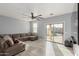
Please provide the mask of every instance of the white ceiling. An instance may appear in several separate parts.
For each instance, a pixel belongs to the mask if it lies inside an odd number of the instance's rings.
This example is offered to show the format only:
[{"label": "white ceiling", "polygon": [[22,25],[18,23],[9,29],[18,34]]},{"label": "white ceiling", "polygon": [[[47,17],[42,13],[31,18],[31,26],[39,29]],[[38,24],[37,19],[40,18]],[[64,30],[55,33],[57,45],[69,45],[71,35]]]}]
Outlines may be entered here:
[{"label": "white ceiling", "polygon": [[[11,17],[16,18],[22,20],[27,19],[23,17],[26,17],[23,15],[28,15],[29,17],[31,12],[32,12],[36,13],[33,15],[37,15],[42,14],[43,16],[41,17],[47,17],[51,16],[50,13],[51,13],[55,14],[53,16],[61,15],[64,14],[72,12],[77,11],[77,4],[71,3],[0,3],[0,15],[8,16]],[[28,17],[27,18],[28,20]]]}]

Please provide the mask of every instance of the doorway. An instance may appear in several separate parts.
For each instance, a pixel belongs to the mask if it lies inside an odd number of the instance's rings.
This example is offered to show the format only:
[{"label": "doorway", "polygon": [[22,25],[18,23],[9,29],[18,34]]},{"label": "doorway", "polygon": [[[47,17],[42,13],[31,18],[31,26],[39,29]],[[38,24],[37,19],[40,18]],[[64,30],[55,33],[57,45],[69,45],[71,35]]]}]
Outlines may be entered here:
[{"label": "doorway", "polygon": [[64,34],[63,35],[64,31],[64,26],[63,25],[65,24],[47,24],[47,40],[50,41],[57,43],[59,43],[63,44],[63,40],[64,42],[63,38]]}]

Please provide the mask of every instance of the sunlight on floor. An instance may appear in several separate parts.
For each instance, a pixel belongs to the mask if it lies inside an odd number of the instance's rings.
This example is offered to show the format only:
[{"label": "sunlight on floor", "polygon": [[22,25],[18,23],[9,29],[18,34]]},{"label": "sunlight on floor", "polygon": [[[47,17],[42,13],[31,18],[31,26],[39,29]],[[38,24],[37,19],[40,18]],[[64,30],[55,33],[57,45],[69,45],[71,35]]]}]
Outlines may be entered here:
[{"label": "sunlight on floor", "polygon": [[55,55],[52,44],[51,42],[46,42],[46,56],[53,56],[51,55],[55,56]]},{"label": "sunlight on floor", "polygon": [[57,44],[59,48],[65,57],[66,56],[73,56],[75,54],[72,53],[73,51],[72,52],[66,47],[62,45]]}]

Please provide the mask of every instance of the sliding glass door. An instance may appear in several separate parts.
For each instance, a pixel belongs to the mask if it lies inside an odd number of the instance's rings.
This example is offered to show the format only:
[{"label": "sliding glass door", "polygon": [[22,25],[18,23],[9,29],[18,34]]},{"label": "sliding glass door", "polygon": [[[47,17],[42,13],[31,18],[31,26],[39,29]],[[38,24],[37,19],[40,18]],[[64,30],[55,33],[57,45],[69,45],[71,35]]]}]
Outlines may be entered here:
[{"label": "sliding glass door", "polygon": [[47,40],[52,41],[53,40],[52,37],[52,29],[51,24],[48,24],[47,27]]},{"label": "sliding glass door", "polygon": [[47,39],[48,41],[52,41],[58,43],[63,43],[63,24],[48,24],[47,27]]}]

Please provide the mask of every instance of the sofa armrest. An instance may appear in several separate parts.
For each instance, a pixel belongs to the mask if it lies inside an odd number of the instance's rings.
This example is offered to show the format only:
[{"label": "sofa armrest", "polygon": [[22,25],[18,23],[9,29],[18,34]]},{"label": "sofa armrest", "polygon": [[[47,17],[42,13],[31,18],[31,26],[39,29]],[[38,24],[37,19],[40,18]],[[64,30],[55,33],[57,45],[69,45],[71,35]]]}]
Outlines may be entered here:
[{"label": "sofa armrest", "polygon": [[1,54],[0,55],[5,56],[7,56],[16,55],[16,54],[25,50],[25,44],[21,43],[16,43],[18,44],[14,44],[13,46],[3,50],[3,52],[0,52]]}]

